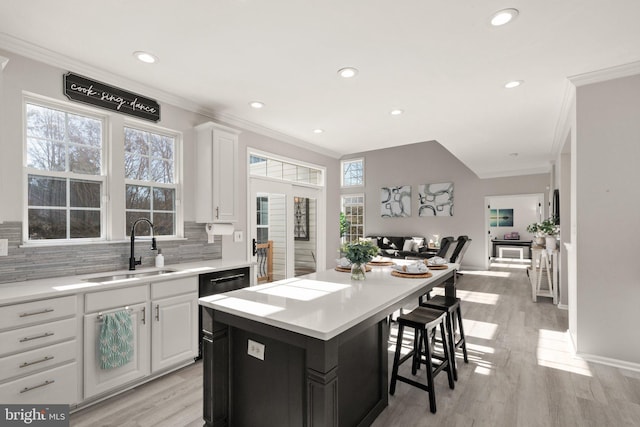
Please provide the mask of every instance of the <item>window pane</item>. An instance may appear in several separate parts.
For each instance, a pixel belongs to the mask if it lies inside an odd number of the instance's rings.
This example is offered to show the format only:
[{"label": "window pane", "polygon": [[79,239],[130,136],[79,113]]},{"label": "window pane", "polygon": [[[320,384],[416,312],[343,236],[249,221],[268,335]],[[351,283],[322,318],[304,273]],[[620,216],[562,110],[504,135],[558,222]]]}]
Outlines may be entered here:
[{"label": "window pane", "polygon": [[154,211],[158,210],[173,211],[174,209],[175,191],[174,189],[158,188],[153,188],[153,201]]},{"label": "window pane", "polygon": [[173,160],[174,156],[174,138],[159,135],[151,134],[151,156],[154,157]]},{"label": "window pane", "polygon": [[[126,232],[127,236],[130,236],[131,228],[133,224],[137,219],[141,218],[145,218],[149,219],[150,216],[149,213],[139,212],[126,212]],[[146,221],[141,221],[136,225],[135,232],[135,236],[149,236],[151,235],[150,231],[151,229],[149,225]]]},{"label": "window pane", "polygon": [[173,162],[164,160],[151,159],[151,181],[162,183],[173,183]]},{"label": "window pane", "polygon": [[126,185],[126,209],[151,210],[150,193],[150,187],[144,186],[130,185]]},{"label": "window pane", "polygon": [[129,179],[148,181],[149,173],[149,167],[148,163],[149,159],[146,157],[141,157],[137,155],[133,154],[125,153],[125,177]]},{"label": "window pane", "polygon": [[281,179],[283,178],[282,171],[282,162],[276,160],[268,159],[267,162],[267,176],[274,178],[278,178]]},{"label": "window pane", "polygon": [[268,228],[259,228],[255,231],[257,231],[257,243],[266,243],[268,240]]},{"label": "window pane", "polygon": [[345,161],[342,163],[343,173],[343,186],[359,186],[364,184],[363,169],[363,160],[357,160],[355,161]]},{"label": "window pane", "polygon": [[51,239],[66,239],[66,210],[37,209],[28,209],[28,219],[29,225],[28,234],[30,240]]},{"label": "window pane", "polygon": [[174,213],[159,213],[155,212],[153,217],[154,219],[154,235],[174,235]]},{"label": "window pane", "polygon": [[28,206],[53,206],[62,207],[66,206],[66,179],[29,175],[28,180]]},{"label": "window pane", "polygon": [[40,138],[59,141],[63,141],[65,132],[65,113],[63,112],[30,104],[26,104],[27,116],[27,135]]},{"label": "window pane", "polygon": [[74,143],[92,146],[100,149],[102,140],[102,124],[100,120],[72,114],[68,114],[67,130],[68,140]]},{"label": "window pane", "polygon": [[249,161],[249,171],[251,175],[263,176],[267,176],[267,163],[266,159],[258,156],[251,155]]},{"label": "window pane", "polygon": [[27,166],[30,167],[42,170],[53,171],[65,171],[65,159],[66,155],[65,148],[65,144],[32,138],[28,138],[27,143]]},{"label": "window pane", "polygon": [[69,168],[71,172],[94,175],[100,175],[101,169],[101,150],[80,145],[69,145]]},{"label": "window pane", "polygon": [[100,217],[100,211],[71,210],[70,215],[70,238],[90,238],[94,237],[96,238],[101,236]]},{"label": "window pane", "polygon": [[289,181],[296,181],[297,175],[297,167],[294,165],[287,163],[283,163],[282,166],[282,179]]},{"label": "window pane", "polygon": [[125,152],[133,153],[137,153],[143,155],[149,155],[148,133],[138,130],[129,128],[125,128]]},{"label": "window pane", "polygon": [[100,208],[101,204],[101,183],[76,180],[70,180],[70,207],[83,207]]}]

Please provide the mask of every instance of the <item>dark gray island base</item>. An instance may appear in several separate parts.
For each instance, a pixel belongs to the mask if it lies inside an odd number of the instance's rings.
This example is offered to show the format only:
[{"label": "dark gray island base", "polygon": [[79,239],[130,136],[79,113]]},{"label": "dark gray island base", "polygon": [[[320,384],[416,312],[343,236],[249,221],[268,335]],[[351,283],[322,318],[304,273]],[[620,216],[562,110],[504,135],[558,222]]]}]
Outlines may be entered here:
[{"label": "dark gray island base", "polygon": [[[447,294],[455,295],[455,270],[451,269],[446,273],[418,286],[402,299],[380,308],[372,315],[327,340],[317,338],[205,306],[203,314],[204,414],[205,426],[272,426],[283,427],[316,426],[369,426],[388,404],[388,316],[403,305],[417,301],[420,296],[435,286],[445,283]],[[264,345],[264,361],[248,354],[249,340]]]}]

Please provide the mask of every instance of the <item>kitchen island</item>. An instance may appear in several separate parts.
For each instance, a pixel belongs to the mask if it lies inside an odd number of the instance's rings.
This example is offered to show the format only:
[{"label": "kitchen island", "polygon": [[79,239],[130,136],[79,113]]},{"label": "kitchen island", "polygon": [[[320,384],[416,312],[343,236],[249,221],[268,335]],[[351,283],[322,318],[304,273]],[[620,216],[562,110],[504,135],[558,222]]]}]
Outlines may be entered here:
[{"label": "kitchen island", "polygon": [[206,308],[203,321],[204,339],[204,419],[207,426],[345,426],[370,425],[388,403],[388,362],[387,358],[388,316],[405,305],[417,304],[418,298],[437,285],[444,284],[447,295],[455,295],[455,264],[450,264],[448,270],[432,270],[431,278],[403,278],[391,276],[391,267],[374,267],[364,281],[350,281],[350,274],[331,270],[203,298],[199,302]]}]

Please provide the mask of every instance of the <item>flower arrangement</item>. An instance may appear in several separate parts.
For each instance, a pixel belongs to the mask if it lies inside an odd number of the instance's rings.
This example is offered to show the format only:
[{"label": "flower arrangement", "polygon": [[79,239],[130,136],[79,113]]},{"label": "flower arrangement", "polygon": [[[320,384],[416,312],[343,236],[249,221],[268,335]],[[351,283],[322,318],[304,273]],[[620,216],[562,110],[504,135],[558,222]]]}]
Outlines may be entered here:
[{"label": "flower arrangement", "polygon": [[373,259],[378,253],[378,247],[369,240],[359,240],[358,242],[346,243],[342,246],[343,255],[353,264],[358,264],[362,265],[367,263]]},{"label": "flower arrangement", "polygon": [[553,236],[557,235],[559,231],[559,227],[556,223],[556,218],[550,217],[538,223],[533,223],[527,226],[527,231],[536,235],[541,236]]}]

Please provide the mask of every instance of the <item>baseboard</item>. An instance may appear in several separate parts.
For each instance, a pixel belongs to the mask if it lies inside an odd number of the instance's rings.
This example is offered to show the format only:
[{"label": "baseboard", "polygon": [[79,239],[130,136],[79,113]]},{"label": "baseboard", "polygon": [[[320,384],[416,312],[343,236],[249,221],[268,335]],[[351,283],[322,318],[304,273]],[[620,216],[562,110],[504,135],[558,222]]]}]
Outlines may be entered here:
[{"label": "baseboard", "polygon": [[589,354],[577,352],[575,343],[573,340],[571,333],[567,330],[566,332],[568,339],[568,344],[570,348],[571,353],[576,357],[580,358],[587,362],[596,363],[636,372],[640,372],[640,363],[636,363],[615,359]]},{"label": "baseboard", "polygon": [[564,304],[560,304],[560,302],[557,306],[558,309],[567,310],[568,310],[568,305]]}]

